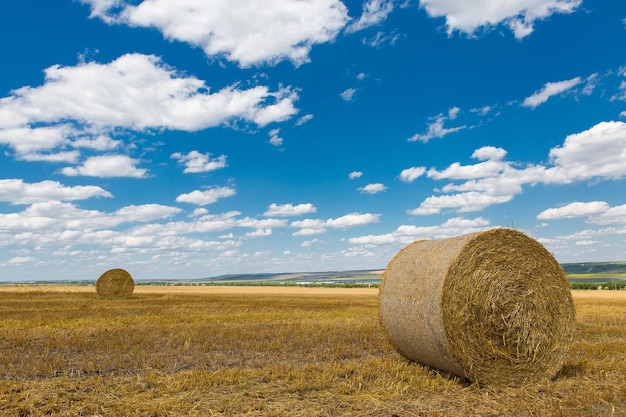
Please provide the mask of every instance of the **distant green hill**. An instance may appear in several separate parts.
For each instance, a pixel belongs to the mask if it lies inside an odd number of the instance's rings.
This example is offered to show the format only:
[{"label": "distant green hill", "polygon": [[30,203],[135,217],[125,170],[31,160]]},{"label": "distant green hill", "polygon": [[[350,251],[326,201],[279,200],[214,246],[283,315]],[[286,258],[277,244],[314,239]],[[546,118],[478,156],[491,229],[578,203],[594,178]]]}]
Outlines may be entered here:
[{"label": "distant green hill", "polygon": [[366,282],[379,281],[382,275],[383,270],[352,270],[350,271],[303,272],[295,273],[261,273],[239,274],[230,274],[193,280],[195,282],[287,282],[311,282],[315,283],[322,282],[342,282],[349,281],[353,282],[357,281],[362,282]]},{"label": "distant green hill", "polygon": [[583,263],[565,263],[561,265],[565,273],[569,275],[577,275],[581,274],[588,275],[603,274],[601,275],[613,274],[617,275],[626,274],[626,262],[587,262]]},{"label": "distant green hill", "polygon": [[[385,270],[351,270],[347,271],[305,272],[277,273],[265,273],[231,274],[192,280],[192,282],[203,283],[287,283],[330,283],[361,282],[366,283],[379,282]],[[626,262],[586,262],[582,263],[566,263],[560,264],[570,281],[604,282],[616,279],[626,279]]]},{"label": "distant green hill", "polygon": [[[292,285],[309,284],[337,284],[348,285],[352,283],[358,283],[366,285],[379,283],[382,277],[384,269],[376,270],[355,270],[341,271],[307,272],[230,274],[196,279],[177,279],[141,280],[136,283],[142,285],[162,284],[169,285],[270,285],[288,284]],[[576,283],[600,283],[626,281],[626,262],[585,262],[583,263],[565,263],[561,264],[569,282]],[[77,281],[34,281],[30,283],[49,284],[93,285],[93,280]],[[9,284],[15,282],[0,282],[0,284]]]}]

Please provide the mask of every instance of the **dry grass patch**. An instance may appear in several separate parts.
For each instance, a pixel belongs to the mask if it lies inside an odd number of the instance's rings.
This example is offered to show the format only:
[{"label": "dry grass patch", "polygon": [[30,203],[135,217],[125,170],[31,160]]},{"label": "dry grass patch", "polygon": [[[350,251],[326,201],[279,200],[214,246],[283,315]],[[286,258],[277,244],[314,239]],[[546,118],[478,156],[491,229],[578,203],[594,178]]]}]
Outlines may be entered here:
[{"label": "dry grass patch", "polygon": [[590,300],[575,296],[578,327],[575,342],[563,371],[552,381],[511,389],[485,389],[464,380],[403,359],[388,343],[378,320],[378,301],[375,291],[368,295],[205,294],[137,293],[129,300],[102,300],[95,293],[0,292],[0,415],[5,416],[357,416],[626,416],[626,300]]}]

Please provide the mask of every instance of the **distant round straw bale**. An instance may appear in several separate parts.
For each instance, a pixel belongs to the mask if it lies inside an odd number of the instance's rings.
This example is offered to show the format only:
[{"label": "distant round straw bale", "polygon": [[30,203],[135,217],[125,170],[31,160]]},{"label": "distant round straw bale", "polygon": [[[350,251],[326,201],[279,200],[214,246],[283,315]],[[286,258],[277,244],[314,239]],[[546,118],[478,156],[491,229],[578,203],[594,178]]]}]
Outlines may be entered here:
[{"label": "distant round straw bale", "polygon": [[417,241],[404,248],[392,259],[384,273],[379,292],[380,319],[389,340],[401,354],[412,360],[455,375],[461,376],[482,384],[516,386],[537,382],[553,377],[562,367],[572,344],[575,327],[575,313],[570,288],[563,270],[553,257],[540,243],[520,232],[503,228],[446,239]]},{"label": "distant round straw bale", "polygon": [[100,276],[96,283],[96,291],[101,298],[110,299],[121,299],[130,298],[134,290],[135,283],[131,275],[124,269],[116,268],[118,269],[112,269],[107,271]]}]

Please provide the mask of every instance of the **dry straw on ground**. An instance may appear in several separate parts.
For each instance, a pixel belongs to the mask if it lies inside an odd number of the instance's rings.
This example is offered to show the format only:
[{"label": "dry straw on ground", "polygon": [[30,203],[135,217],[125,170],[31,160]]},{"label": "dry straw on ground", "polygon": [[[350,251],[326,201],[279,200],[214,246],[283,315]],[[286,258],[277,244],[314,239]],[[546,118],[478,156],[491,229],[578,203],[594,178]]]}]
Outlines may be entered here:
[{"label": "dry straw on ground", "polygon": [[553,257],[540,243],[520,232],[509,229],[494,229],[489,231],[446,239],[414,242],[403,249],[391,260],[383,276],[379,294],[381,322],[389,339],[399,352],[411,360],[484,384],[517,386],[540,381],[554,376],[564,364],[573,341],[575,326],[575,315],[570,288],[562,269]]},{"label": "dry straw on ground", "polygon": [[96,291],[101,298],[110,299],[121,299],[130,298],[134,290],[135,283],[131,275],[124,269],[116,268],[118,269],[112,269],[107,271],[100,276],[96,283]]}]

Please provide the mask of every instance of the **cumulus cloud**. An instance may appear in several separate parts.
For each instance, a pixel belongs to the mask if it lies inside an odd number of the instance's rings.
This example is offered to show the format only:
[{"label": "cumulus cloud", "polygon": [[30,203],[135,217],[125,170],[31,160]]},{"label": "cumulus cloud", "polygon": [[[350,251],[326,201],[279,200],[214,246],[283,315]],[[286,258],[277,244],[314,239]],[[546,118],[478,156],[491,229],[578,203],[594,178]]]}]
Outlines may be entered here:
[{"label": "cumulus cloud", "polygon": [[352,171],[348,176],[351,180],[360,178],[363,174],[361,171]]},{"label": "cumulus cloud", "polygon": [[384,184],[380,183],[372,183],[358,189],[361,193],[366,194],[376,194],[385,191],[387,188]]},{"label": "cumulus cloud", "polygon": [[[81,235],[84,231],[112,228],[124,223],[147,222],[171,217],[182,210],[179,208],[155,204],[151,204],[136,206],[128,206],[111,213],[107,213],[97,210],[88,210],[82,209],[74,204],[57,201],[45,201],[35,203],[19,213],[0,214],[0,229],[25,233],[22,238],[32,238],[27,232],[41,232],[48,236],[58,236],[66,240]],[[42,237],[42,242],[46,239]]]},{"label": "cumulus cloud", "polygon": [[490,0],[481,0],[470,2],[462,0],[419,0],[419,5],[432,17],[445,17],[447,31],[450,36],[455,31],[460,31],[472,37],[479,28],[489,29],[500,24],[508,26],[517,39],[522,39],[533,32],[535,22],[549,17],[554,14],[566,14],[573,13],[581,4],[583,0],[519,0],[494,2]]},{"label": "cumulus cloud", "polygon": [[585,217],[606,212],[609,206],[606,202],[600,201],[596,201],[592,202],[574,202],[558,208],[552,208],[545,210],[536,217],[541,220],[549,220],[581,217]]},{"label": "cumulus cloud", "polygon": [[326,226],[326,221],[319,219],[304,219],[306,220],[296,221],[292,222],[290,226],[293,228],[297,228],[301,229],[293,233],[294,236],[307,236],[325,233],[327,231]]},{"label": "cumulus cloud", "polygon": [[264,229],[258,229],[254,231],[245,233],[243,237],[250,238],[263,237],[272,235],[273,232],[271,228],[268,228]]},{"label": "cumulus cloud", "polygon": [[418,215],[427,215],[440,213],[443,209],[453,209],[459,212],[479,211],[491,205],[505,203],[510,201],[523,190],[522,184],[535,184],[542,181],[546,169],[542,167],[529,166],[524,169],[517,169],[513,163],[502,160],[505,152],[499,148],[489,147],[484,147],[475,151],[471,157],[478,159],[491,158],[483,162],[465,166],[455,162],[442,171],[431,169],[427,172],[427,177],[439,180],[450,179],[462,182],[460,183],[449,183],[439,191],[447,194],[430,196],[423,201],[418,208],[408,211],[409,214]]},{"label": "cumulus cloud", "polygon": [[210,187],[203,191],[195,190],[189,193],[179,195],[176,199],[177,202],[183,202],[202,206],[215,203],[220,199],[232,196],[236,194],[236,190],[230,187]]},{"label": "cumulus cloud", "polygon": [[454,120],[458,117],[460,110],[458,107],[454,107],[449,110],[447,115],[441,114],[430,118],[430,122],[426,133],[414,135],[407,140],[410,142],[419,141],[426,143],[432,139],[437,138],[442,138],[447,135],[464,129],[468,126],[463,125],[455,127],[444,127],[444,124],[449,121]]},{"label": "cumulus cloud", "polygon": [[83,164],[77,167],[66,167],[61,170],[61,173],[67,176],[86,176],[107,178],[120,177],[143,178],[147,176],[148,169],[135,167],[140,162],[125,155],[105,155],[101,156],[96,156],[88,158]]},{"label": "cumulus cloud", "polygon": [[0,179],[0,201],[10,202],[12,204],[29,204],[51,200],[64,201],[69,201],[82,200],[97,197],[114,197],[111,193],[98,186],[66,186],[56,181],[52,181],[48,180],[35,183],[27,183],[20,179]]},{"label": "cumulus cloud", "polygon": [[533,109],[546,102],[547,102],[550,97],[557,95],[569,90],[583,82],[582,77],[577,77],[572,79],[558,82],[549,82],[545,84],[543,88],[525,99],[522,104],[525,107],[529,107]]},{"label": "cumulus cloud", "polygon": [[38,260],[34,257],[28,256],[25,257],[14,257],[9,260],[9,264],[14,265],[21,265],[32,264]]},{"label": "cumulus cloud", "polygon": [[626,224],[626,204],[618,206],[606,208],[607,210],[595,216],[591,216],[589,219],[590,223],[605,225],[610,224]]},{"label": "cumulus cloud", "polygon": [[34,108],[22,104],[14,97],[0,99],[0,144],[5,144],[11,147],[21,156],[53,149],[64,144],[68,138],[76,134],[76,130],[65,124],[59,124],[55,126],[29,126],[28,123],[36,123],[38,119],[30,118],[28,114],[21,114],[47,110],[45,105],[43,108]]},{"label": "cumulus cloud", "polygon": [[112,139],[109,135],[102,134],[95,137],[79,137],[74,140],[71,145],[76,148],[85,148],[100,151],[109,151],[114,150],[122,146],[122,141]]},{"label": "cumulus cloud", "polygon": [[168,66],[155,56],[134,53],[124,55],[107,64],[82,63],[74,67],[54,66],[45,69],[45,83],[38,87],[27,86],[14,90],[10,96],[0,99],[0,143],[8,144],[20,155],[68,146],[98,150],[111,150],[120,144],[107,136],[112,133],[120,134],[120,130],[139,131],[166,129],[172,130],[195,131],[230,123],[237,120],[264,126],[269,123],[287,120],[297,113],[294,103],[298,98],[297,93],[286,86],[273,92],[263,85],[241,90],[236,84],[211,93],[205,82],[194,77],[185,75]]},{"label": "cumulus cloud", "polygon": [[69,151],[65,152],[49,153],[44,153],[32,152],[18,155],[18,159],[21,160],[31,162],[40,162],[63,163],[67,163],[71,164],[76,163],[79,159],[80,155],[80,151]]},{"label": "cumulus cloud", "polygon": [[426,168],[424,167],[413,167],[402,170],[399,177],[400,177],[401,181],[409,183],[414,181],[416,179],[421,176],[426,172]]},{"label": "cumulus cloud", "polygon": [[472,158],[485,161],[477,164],[464,166],[456,162],[452,164],[442,172],[435,169],[428,170],[427,176],[436,179],[461,179],[465,180],[498,176],[509,164],[502,161],[506,153],[505,149],[486,146],[473,151]]},{"label": "cumulus cloud", "polygon": [[271,218],[267,219],[259,219],[248,217],[242,219],[237,222],[237,226],[241,227],[245,227],[257,229],[269,229],[281,227],[286,227],[289,223],[283,219],[275,219]]},{"label": "cumulus cloud", "polygon": [[[119,254],[127,252],[140,254],[148,250],[160,252],[159,256],[172,257],[182,259],[192,252],[219,251],[233,251],[240,243],[240,239],[236,239],[233,233],[225,234],[221,232],[235,228],[247,228],[253,231],[240,236],[244,238],[268,236],[272,234],[272,228],[288,226],[288,221],[279,219],[257,219],[248,217],[240,218],[241,213],[234,211],[212,215],[205,210],[196,210],[190,221],[175,221],[170,219],[182,211],[180,208],[155,204],[125,206],[113,212],[83,209],[74,204],[57,201],[44,201],[35,203],[20,212],[0,214],[0,246],[9,245],[28,245],[40,247],[56,247],[55,256],[80,256],[92,260],[108,247],[110,253]],[[221,233],[219,237],[211,238],[210,233]],[[76,245],[84,249],[73,249]],[[89,247],[97,248],[90,252]]]},{"label": "cumulus cloud", "polygon": [[618,121],[602,122],[583,132],[567,136],[562,146],[553,148],[549,153],[550,161],[554,166],[547,169],[545,181],[549,183],[569,183],[598,177],[616,179],[626,176],[626,133],[626,123]]},{"label": "cumulus cloud", "polygon": [[266,64],[275,64],[283,60],[289,60],[296,66],[308,62],[312,45],[333,41],[349,19],[345,5],[340,0],[313,0],[309,1],[287,0],[265,0],[261,8],[256,0],[185,0],[183,4],[166,0],[145,1],[135,5],[123,0],[80,0],[91,7],[91,16],[100,18],[108,24],[123,24],[133,27],[157,28],[166,39],[183,42],[201,48],[208,57],[223,57],[244,67]]},{"label": "cumulus cloud", "polygon": [[134,205],[126,206],[114,212],[114,216],[118,217],[125,222],[147,222],[170,217],[182,211],[180,208],[156,204],[146,204],[142,205]]},{"label": "cumulus cloud", "polygon": [[313,204],[309,203],[300,204],[294,205],[290,203],[288,204],[283,204],[271,203],[268,209],[263,215],[268,217],[272,216],[285,217],[294,216],[298,216],[306,214],[314,213],[318,210]]},{"label": "cumulus cloud", "polygon": [[299,246],[304,247],[310,247],[316,244],[320,243],[322,242],[318,239],[313,239],[311,240],[305,241]]},{"label": "cumulus cloud", "polygon": [[379,222],[380,215],[378,214],[365,213],[365,214],[355,212],[333,219],[328,219],[325,225],[331,228],[343,229],[375,223]]},{"label": "cumulus cloud", "polygon": [[226,155],[221,155],[216,158],[212,158],[210,153],[203,154],[194,150],[184,155],[178,152],[172,154],[170,158],[178,160],[178,162],[185,166],[184,173],[196,173],[209,172],[227,167],[226,160]]},{"label": "cumulus cloud", "polygon": [[373,245],[386,245],[390,244],[401,245],[407,245],[417,240],[428,239],[438,239],[479,232],[485,230],[491,226],[488,220],[481,217],[473,219],[468,219],[461,217],[456,217],[448,220],[441,225],[427,226],[401,225],[397,229],[390,233],[379,235],[367,235],[348,239],[348,243],[368,246]]},{"label": "cumulus cloud", "polygon": [[615,224],[626,224],[626,204],[618,206],[612,207],[607,203],[603,201],[593,201],[591,202],[575,202],[564,205],[560,207],[547,209],[540,213],[537,218],[543,220],[555,220],[585,217],[588,223],[604,225]]},{"label": "cumulus cloud", "polygon": [[549,154],[550,165],[535,165],[529,164],[525,166],[504,160],[507,152],[500,148],[487,146],[478,149],[471,155],[482,162],[465,166],[456,162],[441,171],[431,167],[427,172],[427,176],[435,180],[452,180],[437,191],[442,194],[428,197],[416,208],[407,212],[414,215],[428,215],[441,213],[444,209],[451,209],[461,213],[481,210],[491,205],[509,202],[517,195],[523,192],[523,187],[527,185],[546,184],[566,184],[600,178],[609,179],[618,179],[626,176],[626,149],[623,145],[626,140],[626,122],[602,122],[585,131],[567,136],[563,144],[552,149]]},{"label": "cumulus cloud", "polygon": [[325,233],[328,228],[339,229],[347,229],[352,227],[356,227],[379,222],[380,214],[362,213],[355,212],[336,218],[330,218],[326,220],[318,219],[307,219],[299,221],[294,221],[289,225],[293,228],[299,228],[299,231],[293,233],[294,236],[307,236]]},{"label": "cumulus cloud", "polygon": [[467,192],[450,195],[436,196],[432,196],[425,199],[418,208],[406,211],[410,214],[415,215],[427,215],[440,213],[442,209],[452,208],[461,213],[478,211],[495,204],[501,204],[513,200],[514,194],[500,195],[494,195],[488,192],[469,191]]}]

